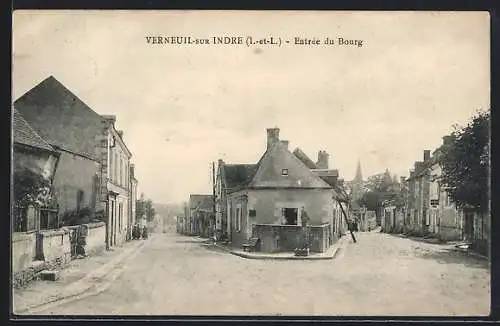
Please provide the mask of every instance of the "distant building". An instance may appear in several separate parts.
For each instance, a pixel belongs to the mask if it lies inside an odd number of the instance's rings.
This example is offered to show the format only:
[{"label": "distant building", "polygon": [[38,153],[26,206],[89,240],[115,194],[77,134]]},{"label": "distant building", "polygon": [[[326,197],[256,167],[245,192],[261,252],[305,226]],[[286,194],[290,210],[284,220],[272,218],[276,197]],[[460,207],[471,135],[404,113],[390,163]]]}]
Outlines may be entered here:
[{"label": "distant building", "polygon": [[350,182],[351,192],[351,197],[353,202],[357,202],[358,201],[363,197],[364,191],[364,182],[361,169],[361,164],[359,160],[357,164],[356,173],[354,179]]},{"label": "distant building", "polygon": [[213,236],[214,229],[215,225],[214,224],[215,222],[213,218],[214,205],[213,196],[211,195],[206,195],[194,194],[190,195],[189,204],[189,217],[191,221],[191,227],[192,225],[191,233],[197,235],[207,237]]}]

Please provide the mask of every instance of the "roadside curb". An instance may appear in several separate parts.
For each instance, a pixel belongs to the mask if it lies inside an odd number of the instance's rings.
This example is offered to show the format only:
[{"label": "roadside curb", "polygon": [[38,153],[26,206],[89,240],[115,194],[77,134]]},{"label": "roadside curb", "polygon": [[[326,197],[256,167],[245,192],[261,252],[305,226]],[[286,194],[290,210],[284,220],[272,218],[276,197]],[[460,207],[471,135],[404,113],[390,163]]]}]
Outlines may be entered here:
[{"label": "roadside curb", "polygon": [[[102,266],[97,273],[91,273],[79,280],[66,286],[66,288],[79,287],[76,285],[88,283],[90,284],[87,286],[83,286],[72,293],[69,290],[69,293],[54,297],[45,302],[27,307],[15,313],[17,315],[22,315],[31,314],[50,309],[58,306],[64,304],[98,294],[105,291],[111,284],[123,271],[124,266],[118,267],[121,263],[136,256],[143,248],[146,244],[146,241],[141,241],[140,243],[125,251],[116,257],[109,263]],[[93,280],[98,279],[107,274],[109,275],[102,284],[92,284]]]},{"label": "roadside curb", "polygon": [[226,246],[218,244],[215,244],[215,248],[216,247],[232,254],[239,257],[249,259],[272,260],[330,260],[335,258],[339,250],[349,243],[348,239],[343,237],[335,244],[332,246],[334,247],[328,255],[318,256],[307,256],[303,257],[299,256],[280,256],[271,254],[267,255],[257,255],[234,250]]}]

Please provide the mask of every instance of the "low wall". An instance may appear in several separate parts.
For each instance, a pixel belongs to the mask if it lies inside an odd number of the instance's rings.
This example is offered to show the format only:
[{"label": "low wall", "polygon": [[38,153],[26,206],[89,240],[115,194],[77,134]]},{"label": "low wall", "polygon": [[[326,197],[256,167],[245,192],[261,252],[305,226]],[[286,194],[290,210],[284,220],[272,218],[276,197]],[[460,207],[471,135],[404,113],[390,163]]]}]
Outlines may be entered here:
[{"label": "low wall", "polygon": [[106,241],[106,228],[104,222],[100,222],[98,223],[91,223],[86,225],[88,229],[87,244],[86,250],[88,255],[97,254],[101,253],[105,250],[106,246],[105,239]]},{"label": "low wall", "polygon": [[[261,241],[260,250],[263,252],[273,252],[294,251],[294,249],[300,247],[301,235],[302,227],[293,225],[256,224],[253,228],[253,237],[258,237]],[[330,236],[329,224],[318,226],[310,226],[310,233],[309,244],[311,252],[324,252],[329,248]]]},{"label": "low wall", "polygon": [[71,259],[71,250],[70,235],[69,230],[63,229],[57,230],[44,230],[39,232],[38,236],[40,255],[43,259],[49,266],[60,267],[66,265]]},{"label": "low wall", "polygon": [[[80,228],[86,228],[86,240],[85,253],[88,255],[93,255],[98,254],[102,252],[106,249],[106,226],[104,222],[99,222],[95,223],[91,223],[68,227],[72,232],[76,232]],[[73,248],[74,255],[76,248]]]},{"label": "low wall", "polygon": [[12,270],[14,274],[15,274],[27,268],[32,263],[36,256],[36,232],[13,232],[12,235]]},{"label": "low wall", "polygon": [[462,214],[458,211],[453,208],[446,208],[439,211],[438,214],[439,218],[438,229],[438,238],[444,241],[461,240],[463,235],[461,223],[462,219]]}]

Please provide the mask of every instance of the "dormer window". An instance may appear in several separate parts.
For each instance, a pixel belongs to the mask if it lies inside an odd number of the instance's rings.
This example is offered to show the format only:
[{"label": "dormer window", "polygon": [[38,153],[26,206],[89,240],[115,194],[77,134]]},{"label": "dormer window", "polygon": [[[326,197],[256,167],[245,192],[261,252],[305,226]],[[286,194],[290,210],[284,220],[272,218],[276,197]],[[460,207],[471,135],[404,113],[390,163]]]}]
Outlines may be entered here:
[{"label": "dormer window", "polygon": [[282,169],[282,174],[281,172],[282,176],[288,176],[288,169]]}]

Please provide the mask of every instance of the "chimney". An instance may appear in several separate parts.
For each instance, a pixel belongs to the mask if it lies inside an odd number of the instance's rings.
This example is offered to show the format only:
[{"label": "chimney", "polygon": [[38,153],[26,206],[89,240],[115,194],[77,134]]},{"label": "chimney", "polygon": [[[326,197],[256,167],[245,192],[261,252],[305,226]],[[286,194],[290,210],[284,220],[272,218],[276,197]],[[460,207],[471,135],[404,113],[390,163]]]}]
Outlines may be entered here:
[{"label": "chimney", "polygon": [[423,170],[423,163],[425,162],[418,161],[420,162],[415,162],[415,175],[416,175],[420,174]]},{"label": "chimney", "polygon": [[123,138],[123,131],[122,130],[118,130],[117,132],[120,138]]},{"label": "chimney", "polygon": [[406,178],[402,176],[400,178],[400,183],[403,184],[406,182]]},{"label": "chimney", "polygon": [[275,144],[279,142],[279,133],[280,129],[278,128],[268,128],[267,131],[267,149],[269,149]]},{"label": "chimney", "polygon": [[328,169],[328,165],[329,155],[326,151],[321,151],[321,149],[318,153],[318,159],[316,165],[318,169]]},{"label": "chimney", "polygon": [[135,176],[135,166],[134,164],[130,164],[130,175],[133,179]]},{"label": "chimney", "polygon": [[424,150],[424,162],[428,162],[430,160],[431,152],[430,150]]},{"label": "chimney", "polygon": [[287,140],[280,140],[280,142],[286,149],[287,151],[289,148],[289,141]]}]

